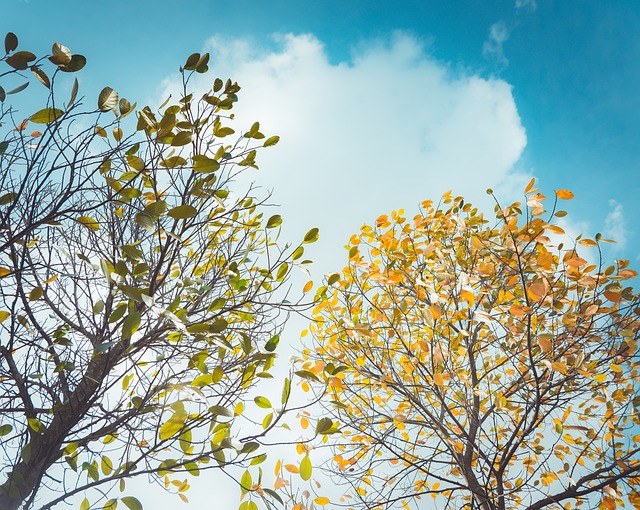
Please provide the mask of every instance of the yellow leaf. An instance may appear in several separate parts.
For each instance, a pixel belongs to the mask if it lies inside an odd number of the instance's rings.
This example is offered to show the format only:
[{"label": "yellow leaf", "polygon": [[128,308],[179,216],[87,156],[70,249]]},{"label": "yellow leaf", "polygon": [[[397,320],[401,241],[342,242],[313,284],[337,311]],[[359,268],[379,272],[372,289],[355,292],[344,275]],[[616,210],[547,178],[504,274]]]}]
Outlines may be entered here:
[{"label": "yellow leaf", "polygon": [[56,274],[44,281],[45,284],[49,284],[56,280],[57,279],[59,275],[57,274]]},{"label": "yellow leaf", "polygon": [[566,374],[567,370],[567,368],[566,363],[556,361],[551,364],[551,368],[554,370],[563,374]]},{"label": "yellow leaf", "polygon": [[573,199],[574,195],[571,191],[567,190],[556,190],[555,195],[559,198],[564,200],[568,200]]},{"label": "yellow leaf", "polygon": [[607,378],[606,374],[602,373],[595,375],[594,380],[595,382],[600,383],[605,382]]},{"label": "yellow leaf", "polygon": [[433,377],[434,384],[435,384],[438,386],[444,386],[445,383],[444,382],[443,376],[439,373],[435,373]]},{"label": "yellow leaf", "polygon": [[11,274],[11,272],[8,268],[2,267],[0,267],[0,278],[3,277],[7,276],[7,275]]},{"label": "yellow leaf", "polygon": [[11,315],[10,312],[4,310],[0,310],[0,323],[1,323],[5,320]]},{"label": "yellow leaf", "polygon": [[469,291],[462,291],[460,294],[460,298],[465,301],[467,301],[469,308],[473,308],[475,301],[475,297],[473,293]]},{"label": "yellow leaf", "polygon": [[328,498],[324,497],[318,497],[314,499],[315,504],[316,504],[320,506],[324,506],[327,505],[330,501]]},{"label": "yellow leaf", "polygon": [[610,363],[610,368],[613,372],[618,373],[622,373],[622,367],[619,365],[614,363]]}]

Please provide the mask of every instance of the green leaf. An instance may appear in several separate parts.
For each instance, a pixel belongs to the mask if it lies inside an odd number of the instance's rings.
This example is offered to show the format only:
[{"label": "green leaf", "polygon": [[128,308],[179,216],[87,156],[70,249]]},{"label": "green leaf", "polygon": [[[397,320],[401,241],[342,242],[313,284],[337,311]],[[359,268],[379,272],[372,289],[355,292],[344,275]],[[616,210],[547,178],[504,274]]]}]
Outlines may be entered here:
[{"label": "green leaf", "polygon": [[119,319],[123,317],[127,310],[127,305],[124,303],[122,303],[112,312],[108,320],[109,323],[113,323],[118,321]]},{"label": "green leaf", "polygon": [[318,240],[319,234],[319,229],[317,228],[312,228],[312,229],[308,231],[304,238],[303,242],[306,244],[309,244],[314,242]]},{"label": "green leaf", "polygon": [[287,274],[289,268],[288,263],[284,262],[283,262],[277,272],[276,279],[278,281],[282,281],[285,277]]},{"label": "green leaf", "polygon": [[251,460],[250,465],[254,466],[257,465],[261,464],[263,462],[267,459],[267,454],[262,454],[255,457]]},{"label": "green leaf", "polygon": [[[117,499],[111,499],[107,501],[103,507],[103,510],[115,510],[117,507],[118,502]],[[97,481],[97,477],[96,476],[95,481]]]},{"label": "green leaf", "polygon": [[68,105],[72,105],[74,102],[76,98],[78,90],[78,81],[76,77],[74,80],[74,84],[72,88],[72,90],[69,101],[68,100]]},{"label": "green leaf", "polygon": [[275,351],[279,343],[280,338],[279,335],[273,335],[265,345],[265,349],[269,352],[271,352]]},{"label": "green leaf", "polygon": [[189,204],[182,204],[184,205],[177,206],[169,210],[167,214],[175,219],[185,219],[193,217],[197,215],[198,213],[197,209],[193,206]]},{"label": "green leaf", "polygon": [[182,430],[188,415],[185,411],[177,411],[172,415],[170,419],[161,426],[159,432],[159,438],[163,441],[168,439],[172,437]]},{"label": "green leaf", "polygon": [[118,93],[110,87],[105,87],[100,93],[98,99],[98,109],[103,112],[106,112],[112,110],[114,111],[118,104]]},{"label": "green leaf", "polygon": [[293,261],[298,260],[304,253],[304,248],[301,246],[300,246],[293,252],[291,257]]},{"label": "green leaf", "polygon": [[218,170],[220,166],[219,162],[216,160],[203,155],[196,155],[192,157],[193,163],[193,170],[200,173],[209,173]]},{"label": "green leaf", "polygon": [[103,473],[105,476],[109,476],[113,471],[113,464],[109,457],[103,455],[101,458],[101,469]]},{"label": "green leaf", "polygon": [[219,333],[223,331],[227,328],[228,324],[228,322],[224,319],[217,319],[212,323],[211,323],[209,327],[209,331],[212,333]]},{"label": "green leaf", "polygon": [[28,418],[28,424],[29,428],[33,430],[34,432],[38,433],[44,430],[45,428],[41,421],[36,418]]},{"label": "green leaf", "polygon": [[10,203],[14,202],[17,197],[17,193],[13,192],[9,192],[11,193],[6,193],[2,195],[0,195],[0,205],[6,205]]},{"label": "green leaf", "polygon": [[13,429],[13,427],[9,424],[4,424],[0,426],[0,437],[8,435]]},{"label": "green leaf", "polygon": [[130,167],[137,171],[141,171],[145,169],[145,164],[143,159],[137,156],[133,155],[127,155],[127,162]]},{"label": "green leaf", "polygon": [[272,215],[268,220],[266,226],[266,228],[274,228],[282,224],[282,219],[280,215]]},{"label": "green leaf", "polygon": [[221,127],[219,128],[214,130],[214,135],[219,138],[225,137],[235,133],[235,132],[232,128],[228,127]]},{"label": "green leaf", "polygon": [[89,500],[86,498],[84,498],[80,505],[80,510],[89,510],[90,506]]},{"label": "green leaf", "polygon": [[301,479],[307,482],[311,478],[312,472],[312,465],[309,456],[305,455],[300,464],[299,470]]},{"label": "green leaf", "polygon": [[70,73],[80,71],[86,64],[86,59],[83,55],[75,54],[71,57],[71,61],[67,64],[60,65],[58,66],[61,71]]},{"label": "green leaf", "polygon": [[12,67],[17,70],[26,70],[30,62],[34,61],[37,57],[33,53],[26,51],[19,51],[5,59],[5,62]]},{"label": "green leaf", "polygon": [[274,146],[275,145],[279,142],[280,138],[280,137],[276,135],[277,136],[272,136],[266,139],[264,143],[263,144],[264,147]]},{"label": "green leaf", "polygon": [[242,476],[240,481],[241,487],[241,491],[243,495],[250,491],[253,484],[251,475],[249,471],[247,470],[246,469]]},{"label": "green leaf", "polygon": [[9,146],[9,141],[7,140],[3,140],[5,141],[0,142],[0,154],[3,154]]},{"label": "green leaf", "polygon": [[281,402],[284,406],[286,404],[288,400],[290,395],[291,383],[289,378],[285,378],[283,389],[282,393]]},{"label": "green leaf", "polygon": [[183,146],[189,144],[193,139],[193,133],[189,131],[181,131],[174,136],[171,142],[171,146]]},{"label": "green leaf", "polygon": [[223,406],[216,405],[214,406],[209,407],[208,411],[213,414],[215,415],[227,417],[233,417],[234,415],[232,411],[227,408]]},{"label": "green leaf", "polygon": [[184,67],[185,70],[195,70],[197,65],[200,60],[201,57],[199,53],[193,53],[188,57]]},{"label": "green leaf", "polygon": [[87,228],[92,231],[96,231],[100,229],[100,224],[93,218],[92,217],[83,215],[83,216],[78,216],[77,221]]},{"label": "green leaf", "polygon": [[34,73],[36,77],[45,87],[50,88],[51,85],[50,80],[46,72],[39,68],[40,67],[33,66],[30,70]]},{"label": "green leaf", "polygon": [[29,300],[31,301],[35,301],[39,299],[44,295],[44,290],[40,287],[35,287],[30,291],[29,296]]},{"label": "green leaf", "polygon": [[173,168],[183,166],[186,164],[186,159],[179,156],[173,156],[165,159],[160,162],[160,166],[168,168]]},{"label": "green leaf", "polygon": [[55,108],[47,108],[40,110],[34,114],[29,118],[30,121],[37,124],[48,124],[56,120],[63,115],[64,112],[62,110]]},{"label": "green leaf", "polygon": [[18,93],[24,90],[29,86],[29,82],[26,82],[21,85],[7,92],[6,91],[6,95],[10,95]]},{"label": "green leaf", "polygon": [[71,62],[72,54],[69,48],[57,42],[52,45],[52,55],[48,58],[53,64],[58,65],[65,65]]},{"label": "green leaf", "polygon": [[295,374],[303,379],[310,380],[315,382],[319,382],[319,380],[317,376],[313,373],[309,371],[305,370],[299,370],[295,372]]},{"label": "green leaf", "polygon": [[184,454],[190,454],[194,450],[194,446],[192,442],[192,434],[191,429],[187,428],[180,434],[179,441],[180,447]]},{"label": "green leaf", "polygon": [[141,314],[137,311],[133,311],[124,319],[122,327],[122,339],[130,339],[134,333],[138,330],[141,320]]},{"label": "green leaf", "polygon": [[8,32],[5,37],[4,44],[5,50],[5,54],[7,54],[13,51],[17,48],[18,44],[18,40],[17,36],[13,33],[12,32]]},{"label": "green leaf", "polygon": [[143,506],[142,505],[138,499],[132,496],[126,496],[121,498],[121,501],[131,510],[142,510]]},{"label": "green leaf", "polygon": [[340,280],[340,276],[338,273],[334,273],[329,277],[327,281],[327,285],[332,285]]},{"label": "green leaf", "polygon": [[324,417],[326,418],[322,418],[317,422],[316,427],[316,433],[321,434],[325,434],[333,427],[333,423],[331,419]]},{"label": "green leaf", "polygon": [[258,407],[266,409],[270,409],[272,406],[270,401],[265,397],[261,396],[254,397],[254,401]]},{"label": "green leaf", "polygon": [[267,430],[268,428],[271,424],[273,420],[273,413],[268,413],[264,418],[262,424],[264,430]]}]

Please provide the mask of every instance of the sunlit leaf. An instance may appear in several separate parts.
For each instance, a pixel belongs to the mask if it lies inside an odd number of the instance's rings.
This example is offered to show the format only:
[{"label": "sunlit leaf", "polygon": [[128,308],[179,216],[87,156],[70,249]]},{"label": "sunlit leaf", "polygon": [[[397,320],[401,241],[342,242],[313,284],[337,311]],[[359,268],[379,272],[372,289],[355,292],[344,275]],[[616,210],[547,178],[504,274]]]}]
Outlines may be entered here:
[{"label": "sunlit leaf", "polygon": [[54,122],[64,114],[62,110],[55,108],[46,108],[41,110],[40,110],[34,114],[29,118],[30,121],[37,124],[48,124]]}]

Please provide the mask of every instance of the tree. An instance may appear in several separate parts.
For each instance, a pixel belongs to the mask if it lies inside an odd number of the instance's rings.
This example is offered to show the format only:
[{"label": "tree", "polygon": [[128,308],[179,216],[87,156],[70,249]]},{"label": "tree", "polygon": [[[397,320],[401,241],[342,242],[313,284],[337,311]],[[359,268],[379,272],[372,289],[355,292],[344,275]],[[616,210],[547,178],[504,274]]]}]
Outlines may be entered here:
[{"label": "tree", "polygon": [[[156,115],[149,107],[138,109],[107,86],[99,95],[96,107],[84,106],[75,80],[66,103],[56,92],[66,72],[80,71],[86,59],[56,42],[48,59],[18,49],[18,38],[12,32],[5,37],[3,84],[31,71],[46,88],[46,106],[25,117],[5,100],[9,94],[23,92],[29,81],[9,92],[0,87],[0,410],[1,455],[0,510],[39,507],[45,510],[78,494],[87,494],[80,508],[116,508],[119,500],[132,510],[141,508],[135,496],[106,499],[114,485],[125,495],[127,479],[146,474],[185,498],[188,481],[176,478],[185,473],[196,476],[204,469],[257,465],[267,456],[260,448],[261,438],[276,425],[287,410],[290,382],[285,380],[281,407],[258,427],[242,419],[248,394],[262,378],[270,378],[283,321],[298,305],[288,302],[287,279],[293,266],[303,264],[304,246],[282,247],[275,242],[283,219],[278,215],[264,216],[268,197],[256,198],[254,191],[233,189],[234,178],[249,168],[256,168],[256,151],[277,144],[278,136],[265,137],[257,122],[241,135],[228,126],[240,87],[230,80],[214,79],[212,89],[199,100],[188,89],[192,75],[207,72],[209,55],[192,54],[181,69],[182,95],[160,107]],[[317,228],[305,236],[304,243],[316,241]],[[258,407],[266,407],[264,397],[254,397]],[[279,499],[271,490],[266,496]]]},{"label": "tree", "polygon": [[[615,508],[623,499],[640,509],[640,413],[638,339],[640,328],[640,297],[625,281],[638,275],[622,259],[607,267],[602,263],[600,234],[594,240],[580,237],[565,247],[567,235],[554,221],[567,213],[556,209],[559,199],[571,199],[570,191],[558,190],[550,212],[545,211],[544,198],[531,181],[525,192],[527,204],[496,205],[493,223],[462,198],[446,193],[439,205],[424,201],[419,214],[409,221],[402,210],[381,217],[349,239],[349,266],[328,278],[324,299],[316,306],[311,331],[315,346],[303,352],[302,378],[324,394],[328,417],[322,428],[342,429],[331,467],[336,479],[351,485],[343,504],[373,509],[397,506],[488,510],[514,508]],[[435,501],[420,503],[421,496]]]}]

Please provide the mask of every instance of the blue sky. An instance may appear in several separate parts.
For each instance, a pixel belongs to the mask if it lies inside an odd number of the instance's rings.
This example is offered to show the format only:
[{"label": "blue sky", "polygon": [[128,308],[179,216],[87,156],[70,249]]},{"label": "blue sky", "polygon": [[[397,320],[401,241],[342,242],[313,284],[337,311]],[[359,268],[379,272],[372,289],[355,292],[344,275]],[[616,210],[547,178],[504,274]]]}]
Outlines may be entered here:
[{"label": "blue sky", "polygon": [[[156,100],[163,82],[189,52],[205,50],[211,37],[217,38],[216,47],[225,49],[242,40],[252,48],[243,58],[255,61],[269,52],[286,52],[273,34],[309,35],[317,41],[331,69],[343,64],[354,68],[354,58],[373,49],[391,45],[399,33],[420,46],[418,59],[434,62],[454,77],[498,80],[507,84],[527,141],[509,170],[537,177],[544,192],[570,187],[577,195],[569,210],[577,229],[591,235],[601,230],[606,237],[616,236],[621,243],[610,254],[638,260],[640,253],[640,231],[633,221],[640,216],[640,207],[635,196],[640,189],[640,8],[636,2],[510,0],[494,1],[465,0],[456,3],[435,0],[386,2],[378,1],[251,1],[224,2],[189,0],[176,4],[158,1],[115,1],[110,3],[33,0],[5,0],[0,28],[18,33],[24,47],[43,52],[56,40],[87,56],[89,63],[81,79],[87,95],[108,84],[129,98]],[[412,208],[419,201],[410,195],[405,203],[379,201],[371,212],[382,213],[390,206]],[[214,53],[214,70],[236,72],[243,66],[237,56],[229,55],[227,69],[216,68]],[[260,87],[259,80],[248,75],[241,84],[247,92]],[[490,173],[485,181],[475,179],[480,188],[499,187]],[[402,160],[385,179],[402,178]],[[412,115],[411,102],[421,100],[406,93],[407,119]],[[424,198],[433,198],[427,190],[435,177],[425,180]],[[369,217],[354,218],[351,231]],[[396,114],[397,129],[402,129],[403,117]],[[278,183],[265,179],[265,185],[277,189]],[[308,211],[309,222],[314,224],[313,211]],[[304,179],[304,169],[297,176]]]},{"label": "blue sky", "polygon": [[[136,0],[107,2],[58,0],[2,0],[1,32],[15,31],[23,48],[42,54],[56,41],[89,58],[80,80],[89,105],[102,87],[108,84],[133,102],[159,104],[175,85],[177,68],[192,51],[211,51],[213,74],[232,77],[242,85],[237,121],[248,127],[256,119],[271,133],[282,135],[282,142],[262,158],[261,170],[252,177],[273,193],[293,239],[315,225],[321,228],[321,240],[312,256],[317,262],[316,275],[339,269],[345,262],[342,246],[360,225],[393,208],[404,207],[411,214],[422,199],[434,199],[451,187],[474,202],[487,203],[485,188],[495,188],[506,200],[515,199],[533,175],[549,198],[555,189],[571,189],[577,197],[565,207],[570,212],[567,232],[616,238],[621,243],[607,250],[609,258],[628,258],[640,266],[640,205],[637,196],[640,191],[640,3],[632,1],[478,0],[433,0],[384,2],[376,0],[258,1],[183,0],[179,2]],[[207,490],[194,493],[193,502],[211,503]]]}]

